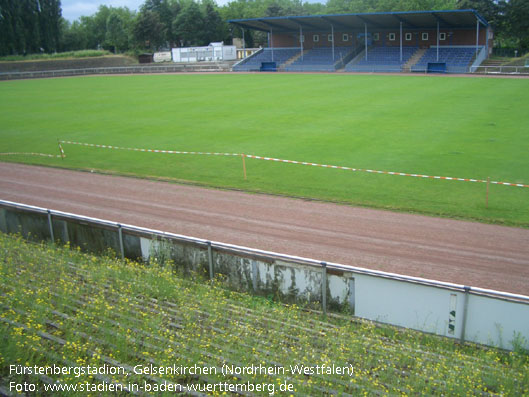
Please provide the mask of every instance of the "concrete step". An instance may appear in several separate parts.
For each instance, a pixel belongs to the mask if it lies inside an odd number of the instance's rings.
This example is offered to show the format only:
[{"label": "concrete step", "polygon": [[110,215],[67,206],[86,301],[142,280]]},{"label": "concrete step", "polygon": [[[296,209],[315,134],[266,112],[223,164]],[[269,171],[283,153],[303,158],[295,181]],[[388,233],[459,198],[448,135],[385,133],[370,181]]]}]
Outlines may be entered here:
[{"label": "concrete step", "polygon": [[[279,69],[282,70],[289,66],[296,61],[301,57],[301,52],[299,52],[284,63]],[[305,49],[303,52],[303,55],[307,54],[310,50],[309,49]]]},{"label": "concrete step", "polygon": [[408,61],[402,68],[402,71],[406,72],[410,72],[411,71],[411,67],[417,63],[422,57],[427,50],[426,48],[421,48],[416,51]]},{"label": "concrete step", "polygon": [[505,64],[506,63],[502,60],[492,59],[488,59],[484,61],[483,61],[480,66],[501,66]]}]

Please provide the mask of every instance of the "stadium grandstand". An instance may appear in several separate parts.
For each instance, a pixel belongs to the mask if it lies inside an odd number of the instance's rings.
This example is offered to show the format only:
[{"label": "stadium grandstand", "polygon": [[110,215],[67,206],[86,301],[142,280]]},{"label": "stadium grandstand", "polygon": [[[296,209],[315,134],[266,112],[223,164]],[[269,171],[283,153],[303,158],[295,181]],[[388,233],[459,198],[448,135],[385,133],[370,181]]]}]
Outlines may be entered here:
[{"label": "stadium grandstand", "polygon": [[434,72],[465,73],[473,71],[490,55],[492,48],[493,32],[487,21],[474,10],[442,10],[438,11],[421,11],[299,16],[273,17],[229,20],[228,22],[243,29],[262,31],[268,33],[268,47],[260,50],[234,65],[233,71],[316,71],[381,72]]}]

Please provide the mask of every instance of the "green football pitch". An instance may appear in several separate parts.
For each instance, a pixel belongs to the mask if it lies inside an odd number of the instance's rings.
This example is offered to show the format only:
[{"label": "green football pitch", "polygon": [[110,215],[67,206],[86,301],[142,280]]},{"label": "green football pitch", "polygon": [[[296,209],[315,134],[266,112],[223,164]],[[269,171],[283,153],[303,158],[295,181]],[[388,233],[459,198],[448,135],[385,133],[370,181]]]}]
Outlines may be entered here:
[{"label": "green football pitch", "polygon": [[[483,78],[325,74],[232,74],[198,75],[112,76],[0,82],[0,152],[37,152],[58,154],[57,139],[108,145],[153,149],[239,153],[358,168],[479,179],[529,184],[529,79]],[[160,154],[92,148],[65,144],[66,159],[22,156],[1,156],[1,160],[165,178],[208,185],[336,201],[359,205],[529,227],[529,188],[490,185],[489,207],[485,206],[486,184],[384,175],[246,159],[247,179],[243,179],[242,158],[236,157]]]}]

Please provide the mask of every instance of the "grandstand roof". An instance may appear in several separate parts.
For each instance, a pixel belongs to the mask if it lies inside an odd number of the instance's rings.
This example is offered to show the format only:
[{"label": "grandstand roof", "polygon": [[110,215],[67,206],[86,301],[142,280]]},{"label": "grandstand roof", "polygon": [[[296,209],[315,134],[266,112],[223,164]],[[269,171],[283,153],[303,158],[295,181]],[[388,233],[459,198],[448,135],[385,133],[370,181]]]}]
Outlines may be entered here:
[{"label": "grandstand roof", "polygon": [[476,26],[476,20],[487,27],[488,23],[476,10],[442,10],[438,11],[415,11],[340,14],[272,17],[228,20],[228,22],[239,26],[243,28],[263,31],[286,32],[299,31],[300,27],[313,31],[328,30],[331,24],[338,30],[361,30],[367,25],[369,29],[381,28],[386,29],[399,29],[401,21],[404,29],[427,28],[436,28],[438,21],[441,28],[468,28]]}]

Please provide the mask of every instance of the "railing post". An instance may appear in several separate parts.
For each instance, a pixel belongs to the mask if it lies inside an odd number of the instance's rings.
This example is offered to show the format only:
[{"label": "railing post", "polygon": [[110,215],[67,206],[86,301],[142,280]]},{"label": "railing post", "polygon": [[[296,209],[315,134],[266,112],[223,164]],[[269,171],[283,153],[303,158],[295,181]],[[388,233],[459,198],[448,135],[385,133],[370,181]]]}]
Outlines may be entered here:
[{"label": "railing post", "polygon": [[53,244],[55,244],[55,240],[54,235],[52,221],[51,212],[48,208],[47,212],[48,222],[50,233],[51,240]]},{"label": "railing post", "polygon": [[460,343],[465,343],[466,324],[468,311],[468,307],[469,293],[471,289],[472,288],[468,286],[464,286],[464,293],[465,291],[464,300],[464,304],[462,320]]},{"label": "railing post", "polygon": [[66,220],[64,220],[63,233],[65,239],[65,243],[69,243],[70,239],[69,238],[68,225]]},{"label": "railing post", "polygon": [[257,265],[256,260],[252,260],[251,262],[252,266],[252,284],[254,292],[258,291],[257,290]]},{"label": "railing post", "polygon": [[355,281],[354,277],[350,277],[348,281],[349,291],[349,305],[353,315],[354,315],[355,311]]},{"label": "railing post", "polygon": [[214,277],[213,268],[212,250],[211,241],[209,241],[207,242],[208,256],[209,270],[210,276],[210,280],[213,280]]},{"label": "railing post", "polygon": [[323,313],[326,317],[327,307],[327,302],[326,304],[327,296],[327,263],[325,262],[321,262],[322,268],[322,286],[321,284],[322,292],[321,290],[322,296],[322,307]]},{"label": "railing post", "polygon": [[123,239],[122,228],[121,224],[117,224],[118,228],[119,241],[120,247],[121,259],[124,260],[124,248]]}]

